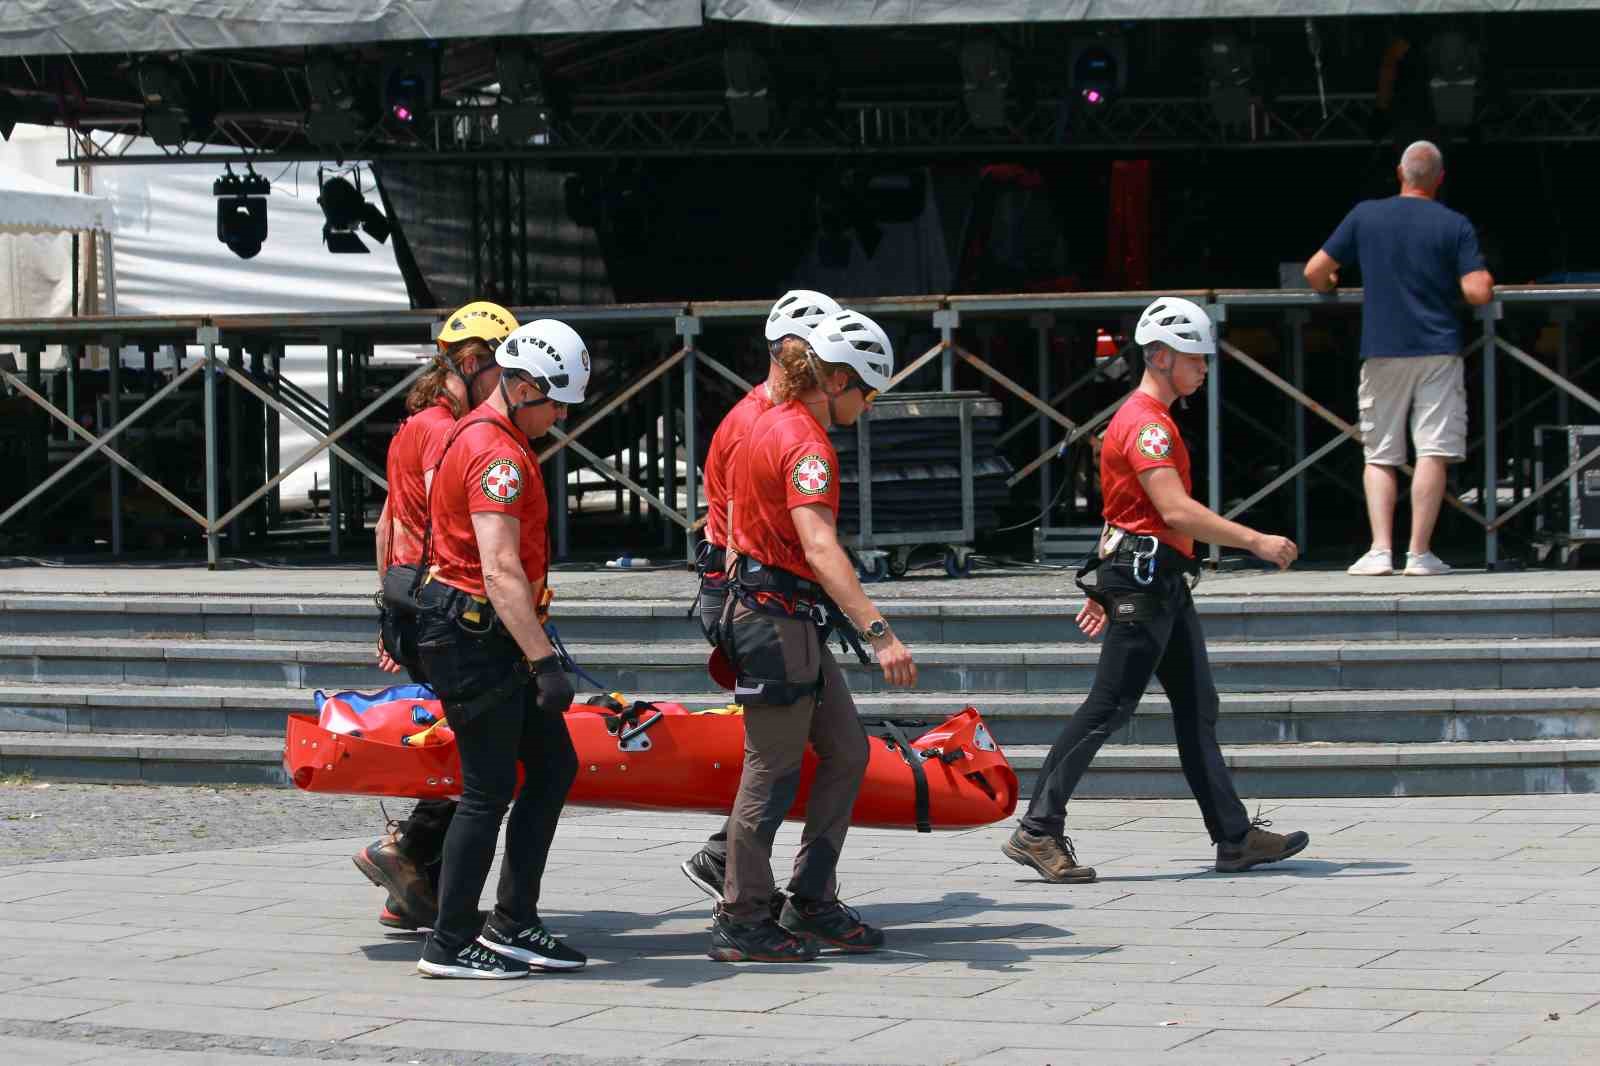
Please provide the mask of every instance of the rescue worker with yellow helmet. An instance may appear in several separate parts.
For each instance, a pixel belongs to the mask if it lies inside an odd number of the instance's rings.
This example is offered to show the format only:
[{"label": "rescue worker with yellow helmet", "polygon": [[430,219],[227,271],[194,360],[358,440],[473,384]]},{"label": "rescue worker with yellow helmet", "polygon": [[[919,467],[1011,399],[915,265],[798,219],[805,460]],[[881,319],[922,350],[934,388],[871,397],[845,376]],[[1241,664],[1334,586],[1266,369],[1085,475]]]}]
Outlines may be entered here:
[{"label": "rescue worker with yellow helmet", "polygon": [[[416,606],[410,594],[422,554],[427,491],[447,439],[460,417],[489,397],[498,383],[501,370],[494,357],[495,348],[519,326],[514,316],[498,304],[480,301],[467,304],[446,318],[439,332],[431,367],[419,377],[406,397],[407,414],[390,442],[385,468],[390,493],[377,524],[377,558],[380,620],[379,665],[389,673],[405,669],[414,682],[428,683],[416,650]],[[437,876],[444,839],[457,805],[450,800],[419,801],[408,818],[353,858],[359,870],[389,894],[378,918],[384,926],[410,930],[432,927],[437,910]]]}]

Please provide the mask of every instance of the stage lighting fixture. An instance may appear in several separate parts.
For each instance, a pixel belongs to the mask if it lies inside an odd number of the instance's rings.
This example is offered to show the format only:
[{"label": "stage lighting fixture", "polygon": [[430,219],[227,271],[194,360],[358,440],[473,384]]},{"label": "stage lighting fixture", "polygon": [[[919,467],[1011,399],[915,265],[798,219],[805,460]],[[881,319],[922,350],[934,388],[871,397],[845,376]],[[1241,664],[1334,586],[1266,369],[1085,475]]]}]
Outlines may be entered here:
[{"label": "stage lighting fixture", "polygon": [[431,110],[437,94],[437,61],[435,52],[409,52],[384,63],[384,115],[402,125],[411,125]]},{"label": "stage lighting fixture", "polygon": [[1006,126],[1006,102],[1012,74],[1011,55],[999,41],[991,37],[981,37],[963,43],[960,52],[964,103],[972,125],[979,129],[997,129]]},{"label": "stage lighting fixture", "polygon": [[1455,128],[1470,126],[1474,120],[1478,79],[1481,67],[1481,55],[1478,48],[1461,31],[1449,30],[1436,36],[1429,42],[1428,55],[1431,74],[1429,84],[1435,115],[1440,125]]},{"label": "stage lighting fixture", "polygon": [[1126,43],[1119,37],[1081,39],[1073,42],[1070,51],[1071,86],[1087,106],[1101,107],[1113,100],[1126,86]]},{"label": "stage lighting fixture", "polygon": [[524,52],[509,49],[497,55],[496,64],[500,93],[495,112],[496,134],[501,141],[513,144],[527,144],[549,136],[552,123],[552,111],[538,63]]},{"label": "stage lighting fixture", "polygon": [[326,217],[322,236],[330,252],[341,254],[366,254],[369,250],[356,232],[359,228],[381,243],[388,239],[391,228],[390,220],[377,208],[365,200],[357,185],[342,175],[321,181],[318,203]]},{"label": "stage lighting fixture", "polygon": [[217,199],[217,238],[242,259],[249,259],[258,254],[268,234],[267,202],[266,197],[270,192],[270,183],[251,169],[242,178],[227,167],[224,175],[214,182],[213,191]]},{"label": "stage lighting fixture", "polygon": [[753,48],[746,45],[733,45],[724,50],[724,67],[727,86],[725,94],[731,124],[736,135],[758,136],[767,132],[771,124],[771,104],[769,96],[770,71],[766,60]]},{"label": "stage lighting fixture", "polygon": [[1217,34],[1208,42],[1206,53],[1209,98],[1217,121],[1224,126],[1244,126],[1250,123],[1254,66],[1252,49],[1232,34]]},{"label": "stage lighting fixture", "polygon": [[161,147],[175,147],[183,145],[188,139],[190,128],[187,93],[182,72],[178,66],[165,60],[151,59],[142,61],[136,67],[136,77],[144,107],[143,118],[145,132]]},{"label": "stage lighting fixture", "polygon": [[306,64],[305,73],[311,105],[306,120],[306,136],[314,145],[332,146],[356,142],[369,122],[360,110],[357,80],[351,57],[322,54]]}]

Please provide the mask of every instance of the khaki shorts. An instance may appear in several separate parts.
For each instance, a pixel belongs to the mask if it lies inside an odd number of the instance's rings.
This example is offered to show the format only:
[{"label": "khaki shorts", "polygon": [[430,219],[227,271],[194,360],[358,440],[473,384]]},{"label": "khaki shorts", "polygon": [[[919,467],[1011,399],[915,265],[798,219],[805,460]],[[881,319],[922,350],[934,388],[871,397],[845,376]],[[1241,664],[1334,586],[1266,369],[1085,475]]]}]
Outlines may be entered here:
[{"label": "khaki shorts", "polygon": [[1362,361],[1358,394],[1359,422],[1366,464],[1397,467],[1405,464],[1407,421],[1417,457],[1439,457],[1455,463],[1466,458],[1467,411],[1463,361],[1458,355],[1368,358]]}]

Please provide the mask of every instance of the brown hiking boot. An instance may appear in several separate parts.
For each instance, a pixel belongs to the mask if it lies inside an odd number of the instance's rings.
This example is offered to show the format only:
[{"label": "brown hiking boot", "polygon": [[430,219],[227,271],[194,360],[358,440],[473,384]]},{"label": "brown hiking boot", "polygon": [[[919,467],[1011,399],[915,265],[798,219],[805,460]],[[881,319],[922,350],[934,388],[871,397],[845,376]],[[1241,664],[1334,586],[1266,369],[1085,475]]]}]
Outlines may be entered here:
[{"label": "brown hiking boot", "polygon": [[1295,856],[1309,844],[1309,834],[1297,831],[1286,835],[1266,831],[1272,822],[1258,817],[1252,820],[1251,827],[1242,841],[1236,843],[1222,842],[1217,844],[1216,872],[1239,872],[1261,865],[1277,862]]},{"label": "brown hiking boot", "polygon": [[1002,846],[1001,850],[1008,857],[1019,863],[1035,868],[1045,880],[1055,883],[1090,883],[1096,881],[1096,872],[1093,868],[1079,865],[1069,838],[1063,835],[1037,834],[1019,827]]},{"label": "brown hiking boot", "polygon": [[411,923],[415,927],[432,928],[438,909],[437,895],[425,869],[401,851],[394,835],[389,835],[373,843],[354,856],[353,860],[358,869],[375,885],[390,893],[379,922],[393,926],[393,922],[383,920],[387,914]]}]

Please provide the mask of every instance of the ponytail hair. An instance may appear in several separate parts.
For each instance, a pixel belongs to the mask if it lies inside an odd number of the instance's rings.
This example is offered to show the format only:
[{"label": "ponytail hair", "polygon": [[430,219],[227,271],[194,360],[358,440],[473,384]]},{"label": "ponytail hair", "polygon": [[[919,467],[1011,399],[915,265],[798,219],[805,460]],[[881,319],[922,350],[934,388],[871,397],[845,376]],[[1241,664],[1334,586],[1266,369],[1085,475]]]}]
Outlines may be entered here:
[{"label": "ponytail hair", "polygon": [[494,359],[493,349],[485,340],[472,337],[451,344],[441,353],[434,357],[432,364],[414,384],[407,394],[405,405],[409,413],[417,413],[433,405],[442,397],[450,408],[454,417],[459,419],[465,412],[465,407],[448,388],[450,378],[468,357],[476,356],[480,367]]},{"label": "ponytail hair", "polygon": [[805,392],[820,386],[811,364],[809,344],[797,336],[790,335],[783,338],[777,345],[772,357],[782,371],[781,380],[769,389],[775,402],[780,404],[789,402]]}]

